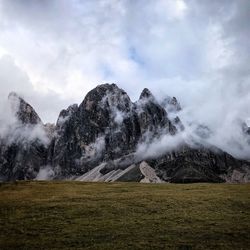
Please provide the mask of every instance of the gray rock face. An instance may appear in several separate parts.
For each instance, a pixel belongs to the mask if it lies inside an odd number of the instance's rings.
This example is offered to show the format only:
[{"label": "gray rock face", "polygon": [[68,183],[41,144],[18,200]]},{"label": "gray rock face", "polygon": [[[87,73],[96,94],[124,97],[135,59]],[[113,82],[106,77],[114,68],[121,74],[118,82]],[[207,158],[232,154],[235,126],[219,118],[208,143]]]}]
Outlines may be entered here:
[{"label": "gray rock face", "polygon": [[177,112],[181,110],[181,106],[177,100],[176,97],[169,97],[165,98],[162,102],[161,105],[167,109],[168,111],[173,112]]},{"label": "gray rock face", "polygon": [[28,180],[36,178],[37,175],[41,166],[43,166],[46,164],[46,160],[47,152],[45,147],[41,144],[35,142],[30,144],[28,143],[24,144],[16,143],[6,146],[1,143],[0,148],[0,178],[2,181],[17,180]]},{"label": "gray rock face", "polygon": [[157,128],[164,128],[169,133],[174,134],[176,130],[168,118],[165,110],[156,101],[149,91],[143,91],[140,100],[136,103],[132,103],[128,95],[114,84],[105,84],[97,87],[88,93],[79,107],[69,108],[61,112],[58,120],[65,120],[63,124],[57,121],[58,134],[53,147],[53,154],[51,165],[59,167],[63,177],[71,175],[78,175],[83,174],[102,162],[113,160],[117,159],[125,155],[135,152],[137,145],[142,136],[147,130],[157,134]]},{"label": "gray rock face", "polygon": [[47,150],[45,145],[48,141],[42,122],[37,114],[31,106],[15,93],[11,93],[8,98],[12,109],[13,115],[17,118],[16,121],[9,124],[9,131],[6,132],[6,135],[0,138],[0,180],[13,180],[34,179],[39,171],[40,167],[45,165],[47,160]]},{"label": "gray rock face", "polygon": [[[53,173],[54,178],[61,179],[74,179],[86,181],[131,181],[154,182],[175,182],[179,183],[198,182],[250,181],[248,170],[250,166],[249,162],[237,160],[228,154],[217,149],[207,149],[200,146],[195,148],[185,145],[178,149],[153,158],[137,154],[138,145],[145,142],[149,143],[164,135],[174,136],[185,129],[177,115],[174,119],[169,117],[168,112],[178,113],[181,107],[176,98],[167,98],[161,105],[147,88],[143,90],[138,101],[133,103],[125,92],[114,84],[103,84],[90,91],[80,105],[75,104],[60,112],[56,125],[47,124],[43,125],[39,117],[31,106],[15,94],[10,94],[10,99],[16,103],[15,115],[20,126],[34,130],[41,129],[38,136],[30,139],[8,143],[5,139],[1,139],[0,146],[0,176],[3,180],[26,179],[35,179],[41,167],[48,166]],[[44,134],[41,140],[41,130]]]},{"label": "gray rock face", "polygon": [[31,124],[35,125],[37,124],[41,124],[42,122],[40,118],[31,105],[27,103],[20,97],[15,93],[13,92],[11,92],[8,97],[9,101],[11,102],[12,108],[19,121],[23,123],[24,124]]},{"label": "gray rock face", "polygon": [[249,126],[244,122],[242,125],[242,129],[244,134],[249,138],[249,144],[250,142],[250,126]]},{"label": "gray rock face", "polygon": [[240,170],[243,165],[250,167],[250,164],[245,161],[237,160],[228,154],[217,149],[211,149],[209,150],[205,148],[193,149],[185,146],[176,152],[172,152],[161,157],[149,161],[150,165],[154,167],[158,176],[163,180],[168,182],[181,183],[204,182],[224,182],[232,173],[236,169]]}]

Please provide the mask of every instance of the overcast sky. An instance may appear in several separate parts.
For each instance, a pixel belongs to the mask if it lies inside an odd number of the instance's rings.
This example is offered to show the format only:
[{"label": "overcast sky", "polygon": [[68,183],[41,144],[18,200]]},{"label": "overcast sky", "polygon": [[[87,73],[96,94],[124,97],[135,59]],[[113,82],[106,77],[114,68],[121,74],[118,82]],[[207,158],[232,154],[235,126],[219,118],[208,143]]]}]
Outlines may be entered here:
[{"label": "overcast sky", "polygon": [[34,106],[44,122],[55,122],[60,110],[73,103],[80,103],[88,91],[97,85],[105,82],[116,83],[130,95],[135,101],[145,86],[158,96],[166,94],[176,96],[192,117],[203,122],[220,124],[221,119],[231,122],[236,118],[247,119],[250,115],[250,0],[244,0],[56,0],[0,0],[0,89],[1,99],[7,98],[9,91],[16,91]]}]

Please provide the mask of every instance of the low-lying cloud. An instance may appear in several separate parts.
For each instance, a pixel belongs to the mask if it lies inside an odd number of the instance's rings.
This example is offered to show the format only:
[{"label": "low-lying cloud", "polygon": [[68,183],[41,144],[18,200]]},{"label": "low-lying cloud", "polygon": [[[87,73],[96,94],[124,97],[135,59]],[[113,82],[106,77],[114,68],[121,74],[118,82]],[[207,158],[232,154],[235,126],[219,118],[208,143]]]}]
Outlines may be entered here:
[{"label": "low-lying cloud", "polygon": [[168,152],[176,151],[183,146],[188,146],[192,148],[203,147],[214,149],[218,148],[232,155],[237,158],[250,160],[250,135],[244,131],[244,126],[248,126],[249,118],[246,117],[250,116],[248,107],[244,101],[239,99],[236,103],[231,97],[232,102],[238,105],[232,106],[225,98],[220,100],[215,98],[212,106],[210,102],[206,102],[204,97],[204,102],[199,105],[191,107],[185,107],[181,110],[178,111],[169,109],[167,104],[165,107],[168,114],[168,118],[173,121],[176,116],[180,117],[181,126],[182,124],[185,130],[180,130],[173,136],[163,129],[158,129],[156,136],[149,131],[145,133],[137,147],[136,155],[140,158],[141,157],[154,158],[163,155]]},{"label": "low-lying cloud", "polygon": [[43,124],[24,124],[20,121],[16,115],[17,110],[18,111],[20,103],[19,103],[18,99],[7,99],[5,100],[1,100],[0,113],[0,140],[8,145],[22,143],[27,143],[38,142],[41,144],[48,145],[50,141],[47,134]]},{"label": "low-lying cloud", "polygon": [[49,165],[47,166],[43,166],[40,168],[38,173],[35,179],[38,180],[52,180],[55,175],[54,169],[50,166]]}]

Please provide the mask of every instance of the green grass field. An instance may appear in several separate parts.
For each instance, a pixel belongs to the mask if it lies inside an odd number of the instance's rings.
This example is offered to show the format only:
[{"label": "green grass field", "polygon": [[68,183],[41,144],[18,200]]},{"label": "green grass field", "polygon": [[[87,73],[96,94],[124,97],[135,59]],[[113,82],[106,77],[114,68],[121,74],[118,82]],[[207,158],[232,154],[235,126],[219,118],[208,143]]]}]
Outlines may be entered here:
[{"label": "green grass field", "polygon": [[250,185],[204,184],[188,184],[184,185],[172,184],[105,183],[55,182],[17,182],[0,184],[0,249],[133,249],[180,249],[184,250],[193,249],[250,249]]}]

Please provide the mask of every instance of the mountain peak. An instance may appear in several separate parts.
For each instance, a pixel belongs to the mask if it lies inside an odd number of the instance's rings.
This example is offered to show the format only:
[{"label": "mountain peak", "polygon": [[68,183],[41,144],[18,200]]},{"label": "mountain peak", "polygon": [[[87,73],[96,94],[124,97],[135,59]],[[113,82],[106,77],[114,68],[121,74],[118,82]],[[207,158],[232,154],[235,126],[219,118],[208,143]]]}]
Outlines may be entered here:
[{"label": "mountain peak", "polygon": [[[41,120],[31,106],[15,92],[9,94],[10,104],[14,107],[15,115],[24,126],[17,123],[19,140],[14,139],[1,142],[0,149],[0,166],[0,179],[6,180],[25,179],[33,179],[39,175],[39,170],[43,170],[43,166],[49,166],[54,174],[53,179],[76,179],[90,181],[142,181],[146,178],[154,176],[158,180],[165,182],[177,182],[181,183],[194,182],[250,182],[250,162],[238,160],[226,153],[202,144],[210,132],[208,128],[200,126],[194,135],[184,132],[185,128],[180,119],[175,113],[181,108],[175,97],[168,97],[160,104],[146,87],[142,92],[139,101],[132,103],[125,91],[114,84],[102,84],[89,92],[80,106],[72,105],[60,113],[56,126],[49,124],[41,126],[28,126],[35,124],[41,124]],[[243,131],[248,133],[249,123],[243,123]],[[31,139],[23,141],[23,134],[31,134]],[[168,115],[171,109],[174,114]],[[41,145],[41,141],[47,142]]]},{"label": "mountain peak", "polygon": [[9,93],[8,98],[8,99],[15,98],[19,98],[17,99],[22,98],[15,92],[13,91]]},{"label": "mountain peak", "polygon": [[177,112],[181,110],[182,109],[181,106],[176,97],[166,97],[161,103],[162,106],[169,112]]},{"label": "mountain peak", "polygon": [[62,126],[66,120],[67,121],[72,115],[72,114],[76,112],[78,108],[78,105],[77,104],[74,104],[70,105],[67,109],[63,109],[60,113],[56,123],[56,126]]},{"label": "mountain peak", "polygon": [[114,92],[118,90],[122,90],[114,83],[110,84],[111,83],[103,83],[105,84],[101,84],[99,85],[95,88],[89,92],[89,93],[93,91],[94,92],[102,92],[104,93],[108,91],[110,92]]},{"label": "mountain peak", "polygon": [[140,98],[138,99],[151,98],[149,97],[154,97],[150,90],[148,88],[144,88],[140,95]]},{"label": "mountain peak", "polygon": [[42,123],[41,119],[40,118],[32,106],[28,103],[21,97],[15,92],[10,92],[9,96],[8,94],[8,99],[11,105],[11,107],[17,118],[24,124],[31,124],[33,125]]},{"label": "mountain peak", "polygon": [[120,110],[127,110],[130,108],[131,102],[130,98],[124,90],[120,88],[115,84],[114,83],[110,84],[106,83],[107,84],[103,84],[99,85],[88,93],[79,108],[84,107],[85,109],[90,111],[99,107],[104,108],[107,106],[111,108],[117,108]]}]

